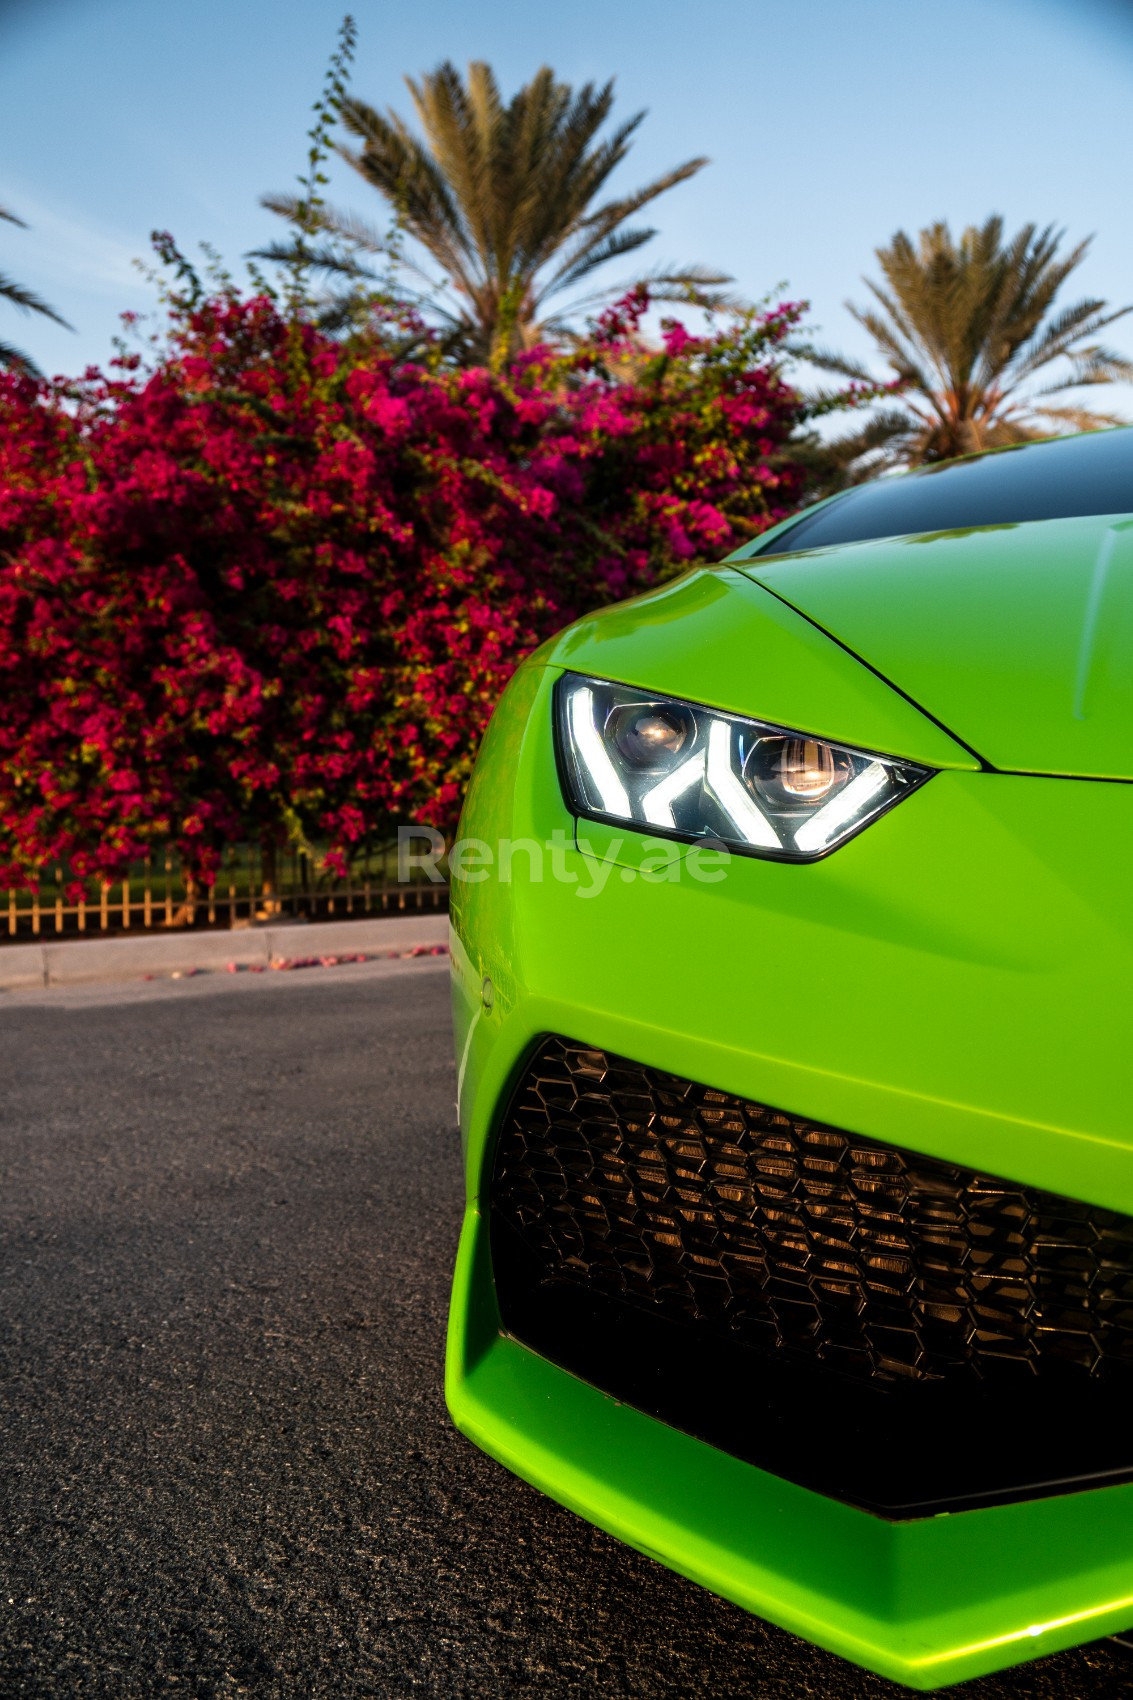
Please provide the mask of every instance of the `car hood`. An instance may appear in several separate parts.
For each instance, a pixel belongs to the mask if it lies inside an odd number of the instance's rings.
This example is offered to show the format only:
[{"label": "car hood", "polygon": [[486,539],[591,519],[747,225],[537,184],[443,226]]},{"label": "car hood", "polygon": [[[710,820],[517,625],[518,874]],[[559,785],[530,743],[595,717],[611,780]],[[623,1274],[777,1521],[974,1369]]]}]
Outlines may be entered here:
[{"label": "car hood", "polygon": [[993,767],[1008,771],[1133,780],[1133,517],[1108,516],[1034,522],[868,542],[729,563],[838,641]]},{"label": "car hood", "polygon": [[549,641],[530,661],[590,674],[764,720],[862,748],[900,756],[937,768],[976,769],[978,761],[908,700],[784,602],[731,566],[694,570],[652,592],[590,614]]}]

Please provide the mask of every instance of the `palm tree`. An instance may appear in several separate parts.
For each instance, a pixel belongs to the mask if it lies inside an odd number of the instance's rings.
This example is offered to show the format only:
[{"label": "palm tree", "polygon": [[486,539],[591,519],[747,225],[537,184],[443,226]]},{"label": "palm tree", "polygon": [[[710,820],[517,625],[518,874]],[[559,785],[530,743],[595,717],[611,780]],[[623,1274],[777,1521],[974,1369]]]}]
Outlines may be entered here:
[{"label": "palm tree", "polygon": [[[613,106],[613,82],[574,90],[544,67],[505,105],[490,66],[472,62],[466,84],[450,62],[417,81],[405,79],[425,136],[422,141],[392,109],[383,115],[359,99],[344,96],[338,106],[345,126],[361,145],[336,150],[392,206],[400,228],[419,243],[442,271],[450,297],[439,301],[425,290],[419,298],[440,320],[451,350],[465,362],[501,364],[515,351],[568,332],[570,316],[613,294],[609,287],[556,311],[559,295],[587,282],[599,268],[640,248],[657,233],[651,226],[630,223],[648,203],[702,169],[706,159],[691,159],[634,192],[594,204],[606,181],[625,156],[645,112],[637,113],[604,137],[598,136]],[[362,220],[320,204],[313,233],[310,202],[292,195],[272,195],[261,203],[291,221],[298,233],[295,244],[277,244],[257,257],[293,261],[297,252],[332,271],[359,274],[360,266],[332,246],[316,252],[307,238],[314,233],[348,245],[350,253],[389,254],[389,239]],[[656,273],[649,279],[655,298],[706,291],[731,280],[702,267]]]},{"label": "palm tree", "polygon": [[[1055,310],[1056,294],[1089,250],[1089,237],[1059,258],[1063,232],[1030,224],[1005,241],[1002,218],[993,215],[982,226],[966,228],[957,243],[943,220],[921,231],[915,243],[903,230],[876,252],[885,285],[864,279],[877,304],[865,309],[846,303],[857,322],[871,335],[894,377],[900,401],[870,418],[861,430],[831,446],[850,478],[866,476],[887,466],[919,464],[1072,430],[1090,430],[1123,422],[1067,397],[1067,392],[1133,377],[1133,363],[1097,343],[1098,334],[1133,309],[1108,310],[1106,301],[1089,298]],[[859,363],[826,351],[810,351],[810,358],[825,369],[875,386],[878,380]]]},{"label": "palm tree", "polygon": [[[0,298],[10,302],[21,310],[40,313],[66,328],[71,328],[59,314],[29,289],[17,283],[0,272]],[[38,370],[27,356],[4,341],[0,340],[0,367],[21,370],[33,376],[38,376]],[[0,219],[24,228],[24,222],[5,208],[0,207]]]}]

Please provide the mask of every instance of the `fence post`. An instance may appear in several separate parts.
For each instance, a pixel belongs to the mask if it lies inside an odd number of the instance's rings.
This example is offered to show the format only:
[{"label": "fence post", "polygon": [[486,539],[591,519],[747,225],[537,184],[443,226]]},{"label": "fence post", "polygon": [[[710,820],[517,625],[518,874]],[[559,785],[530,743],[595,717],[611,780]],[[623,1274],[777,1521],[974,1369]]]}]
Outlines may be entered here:
[{"label": "fence post", "polygon": [[260,861],[261,911],[266,918],[271,919],[280,912],[278,898],[279,873],[278,868],[279,859],[276,845],[272,842],[260,846],[259,853]]}]

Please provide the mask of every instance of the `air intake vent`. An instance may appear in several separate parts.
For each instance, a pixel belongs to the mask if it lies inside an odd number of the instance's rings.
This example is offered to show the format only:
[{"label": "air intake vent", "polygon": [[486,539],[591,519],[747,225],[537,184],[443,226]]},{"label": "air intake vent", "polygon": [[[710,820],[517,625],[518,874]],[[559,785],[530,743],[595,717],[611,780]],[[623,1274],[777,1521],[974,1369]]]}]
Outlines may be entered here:
[{"label": "air intake vent", "polygon": [[[870,1397],[904,1387],[926,1411],[956,1410],[956,1397],[974,1388],[1000,1418],[1014,1399],[1038,1416],[1047,1393],[1062,1414],[1075,1389],[1133,1389],[1133,1219],[924,1157],[553,1037],[542,1045],[515,1094],[497,1145],[491,1193],[500,1304],[517,1333],[625,1398],[630,1360],[646,1379],[645,1409],[666,1404],[659,1390],[679,1357],[697,1377],[737,1370],[766,1391],[769,1365],[782,1369],[805,1403],[819,1381],[867,1385]],[[668,1412],[668,1418],[722,1444],[716,1423]],[[608,1365],[584,1362],[612,1327]]]}]

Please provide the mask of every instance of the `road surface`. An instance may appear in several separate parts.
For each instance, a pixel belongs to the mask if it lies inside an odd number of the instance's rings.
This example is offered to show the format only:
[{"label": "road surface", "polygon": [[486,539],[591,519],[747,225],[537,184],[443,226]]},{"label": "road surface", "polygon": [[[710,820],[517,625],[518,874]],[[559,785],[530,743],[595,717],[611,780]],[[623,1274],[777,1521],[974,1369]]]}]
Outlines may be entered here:
[{"label": "road surface", "polygon": [[[441,1401],[443,1332],[461,1198],[445,967],[431,961],[2,997],[0,1015],[0,1697],[256,1696],[343,1700],[359,1697],[605,1697],[862,1700],[905,1693],[750,1617],[616,1543],[514,1479],[451,1429]],[[1110,1697],[1133,1688],[1133,1663],[1103,1644],[960,1689],[966,1700]]]}]

